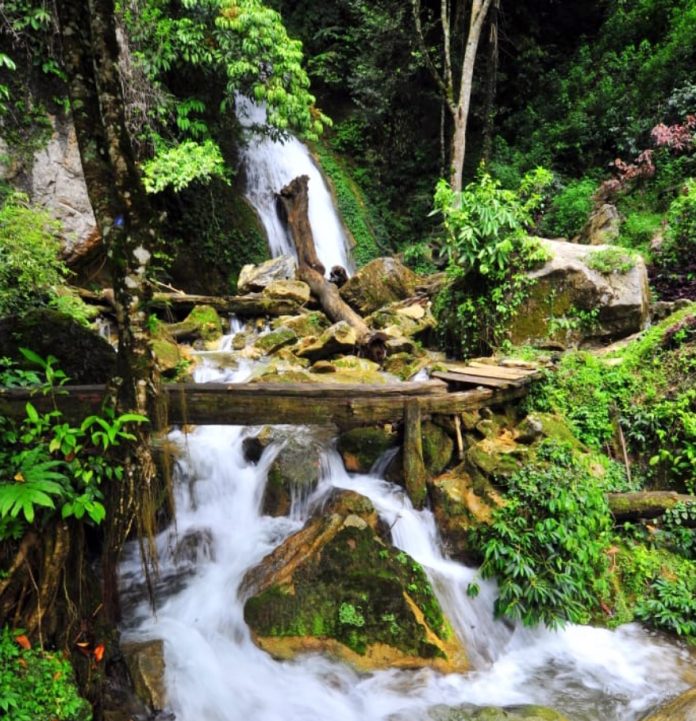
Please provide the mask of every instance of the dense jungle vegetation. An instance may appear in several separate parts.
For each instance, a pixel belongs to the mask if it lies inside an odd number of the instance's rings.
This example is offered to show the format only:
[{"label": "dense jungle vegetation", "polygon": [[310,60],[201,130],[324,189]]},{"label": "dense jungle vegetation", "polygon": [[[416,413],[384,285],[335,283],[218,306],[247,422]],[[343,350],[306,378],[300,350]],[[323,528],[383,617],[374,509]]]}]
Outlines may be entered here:
[{"label": "dense jungle vegetation", "polygon": [[[439,277],[432,305],[438,327],[419,343],[461,358],[501,353],[530,361],[553,360],[523,408],[559,423],[527,465],[494,479],[508,502],[468,535],[469,553],[500,586],[497,614],[529,624],[577,622],[612,625],[635,620],[696,643],[696,167],[696,0],[488,0],[473,73],[461,191],[452,188],[453,144],[457,121],[450,109],[466,80],[459,75],[479,0],[431,2],[372,0],[90,0],[82,10],[71,0],[6,0],[0,6],[0,338],[0,387],[34,387],[38,396],[55,399],[50,411],[28,402],[22,419],[0,416],[0,710],[16,721],[99,719],[109,702],[105,670],[123,674],[117,639],[116,563],[127,539],[140,538],[145,568],[156,574],[153,533],[172,514],[169,473],[150,448],[160,426],[157,388],[161,381],[150,341],[162,326],[151,304],[153,291],[174,286],[193,294],[232,295],[242,266],[268,258],[264,232],[243,195],[245,177],[239,158],[245,135],[234,110],[236,96],[246,95],[268,108],[263,132],[280,140],[292,132],[305,140],[329,180],[359,267],[380,256],[393,255],[419,274]],[[606,275],[627,273],[642,255],[648,267],[652,301],[666,303],[665,317],[630,343],[609,348],[514,347],[509,332],[532,288],[529,273],[550,258],[539,238],[580,239],[593,212],[614,205],[618,220],[609,249],[594,252],[592,268]],[[62,121],[72,117],[102,250],[70,263],[62,224],[32,196],[31,163]],[[65,317],[88,334],[99,311],[79,297],[76,286],[93,291],[114,288],[120,353],[95,348],[91,365],[77,340],[73,366],[35,332],[39,318]],[[614,522],[606,494],[669,490],[683,498],[655,518]],[[73,425],[59,411],[60,388],[69,381],[110,383],[110,404]],[[556,319],[556,330],[580,333],[598,322],[599,309],[573,309]],[[177,356],[169,377],[185,377],[189,362]],[[447,6],[448,37],[443,40],[441,8]]]}]

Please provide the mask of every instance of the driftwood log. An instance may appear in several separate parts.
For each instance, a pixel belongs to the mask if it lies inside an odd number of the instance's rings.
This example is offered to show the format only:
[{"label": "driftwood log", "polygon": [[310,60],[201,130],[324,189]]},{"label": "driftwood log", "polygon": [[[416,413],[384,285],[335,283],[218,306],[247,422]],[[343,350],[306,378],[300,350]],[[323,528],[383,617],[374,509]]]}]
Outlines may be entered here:
[{"label": "driftwood log", "polygon": [[323,310],[333,322],[344,321],[356,330],[359,343],[363,342],[371,332],[364,320],[343,301],[336,286],[324,278],[325,268],[317,256],[313,234],[308,215],[308,176],[300,176],[293,180],[281,190],[278,197],[282,220],[286,223],[297,252],[298,260],[298,278],[308,284],[312,292],[319,301]]}]

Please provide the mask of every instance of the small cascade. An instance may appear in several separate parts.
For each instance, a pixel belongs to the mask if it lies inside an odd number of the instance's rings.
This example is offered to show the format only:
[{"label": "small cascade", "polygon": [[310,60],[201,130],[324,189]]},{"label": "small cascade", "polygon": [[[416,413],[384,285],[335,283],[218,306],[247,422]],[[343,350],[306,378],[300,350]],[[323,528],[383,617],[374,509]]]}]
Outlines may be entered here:
[{"label": "small cascade", "polygon": [[346,235],[334,206],[331,194],[307,147],[292,135],[282,142],[254,132],[254,127],[263,125],[266,117],[266,109],[239,95],[236,101],[237,116],[249,135],[249,141],[243,152],[243,158],[246,175],[246,196],[259,215],[266,231],[272,256],[295,254],[294,247],[278,217],[276,206],[276,197],[280,190],[297,176],[309,175],[309,218],[313,231],[317,254],[328,271],[333,265],[341,265],[350,273],[351,266]]},{"label": "small cascade", "polygon": [[[153,615],[146,600],[137,545],[127,551],[121,568],[122,596],[127,620],[123,636],[138,640],[163,639],[169,703],[179,721],[428,721],[428,709],[439,704],[503,705],[529,703],[548,705],[566,713],[571,721],[635,721],[662,699],[685,688],[681,673],[694,664],[685,651],[632,625],[613,631],[571,625],[560,631],[517,628],[493,619],[494,584],[477,579],[476,571],[443,557],[432,513],[414,509],[402,489],[380,478],[379,464],[370,475],[348,475],[336,451],[326,448],[319,485],[311,495],[301,494],[294,498],[289,516],[274,518],[262,514],[261,505],[268,472],[283,439],[295,435],[298,429],[275,427],[273,444],[266,448],[256,464],[245,461],[243,446],[248,431],[242,428],[205,426],[187,435],[177,430],[170,436],[182,451],[176,470],[177,521],[157,536],[160,564],[157,613]],[[359,675],[345,665],[317,655],[307,655],[290,662],[275,661],[254,644],[244,618],[239,589],[246,572],[305,523],[334,488],[349,489],[369,497],[386,525],[391,528],[393,543],[422,564],[453,627],[469,650],[475,670],[467,674],[441,675],[431,670],[413,671],[393,670]],[[196,381],[242,382],[248,378],[253,365],[240,362],[234,370],[216,368],[212,358],[196,368]],[[467,597],[467,587],[474,580],[482,589],[475,599]]]}]

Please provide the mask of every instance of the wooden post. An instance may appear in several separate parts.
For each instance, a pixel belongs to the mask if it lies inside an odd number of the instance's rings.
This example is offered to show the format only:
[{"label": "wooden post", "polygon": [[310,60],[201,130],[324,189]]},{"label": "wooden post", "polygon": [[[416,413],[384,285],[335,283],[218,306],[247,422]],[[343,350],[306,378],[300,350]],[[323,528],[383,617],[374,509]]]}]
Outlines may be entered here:
[{"label": "wooden post", "polygon": [[403,460],[405,484],[407,492],[415,508],[423,508],[426,497],[426,480],[427,476],[423,456],[421,425],[421,410],[419,400],[415,398],[407,401],[404,406],[404,431]]}]

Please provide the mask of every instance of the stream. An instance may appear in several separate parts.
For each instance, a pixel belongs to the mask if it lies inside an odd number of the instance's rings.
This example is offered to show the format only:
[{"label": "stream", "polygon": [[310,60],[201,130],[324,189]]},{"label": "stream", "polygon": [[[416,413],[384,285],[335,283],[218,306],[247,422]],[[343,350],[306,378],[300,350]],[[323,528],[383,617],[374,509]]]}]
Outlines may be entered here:
[{"label": "stream", "polygon": [[[295,497],[288,517],[274,518],[260,513],[268,471],[280,447],[278,441],[265,449],[257,465],[245,460],[242,443],[254,428],[204,426],[187,433],[177,429],[169,435],[180,451],[175,470],[176,520],[157,537],[160,562],[156,614],[147,604],[137,544],[127,548],[121,567],[121,589],[126,618],[123,630],[125,640],[164,640],[168,701],[178,721],[428,721],[432,706],[542,704],[566,713],[571,721],[637,721],[648,710],[688,686],[687,676],[696,672],[694,656],[676,644],[632,624],[613,631],[570,625],[559,631],[518,627],[493,619],[495,584],[477,578],[476,571],[444,557],[432,513],[414,510],[402,489],[384,480],[379,463],[368,476],[347,473],[337,452],[328,444],[323,454],[321,480],[312,495]],[[469,652],[474,670],[466,674],[443,675],[429,669],[417,671],[391,670],[360,675],[345,665],[318,655],[307,655],[290,662],[275,661],[254,644],[245,621],[239,587],[247,571],[305,523],[332,488],[351,489],[369,498],[391,531],[393,544],[423,564],[447,618]],[[334,263],[349,267],[346,239],[325,184],[306,147],[292,137],[283,144],[264,138],[251,140],[245,158],[249,198],[264,222],[273,256],[293,251],[275,212],[275,193],[298,174],[310,174],[310,215],[319,256],[329,269]],[[242,360],[218,366],[221,355],[232,354],[229,335],[222,339],[219,352],[202,358],[195,371],[197,382],[243,382],[253,372],[253,363]],[[248,127],[263,120],[263,109],[238,98],[238,111]],[[475,599],[467,597],[466,588],[474,578],[482,590]],[[278,433],[287,437],[306,429],[278,427]],[[235,320],[229,332],[242,328]]]}]

